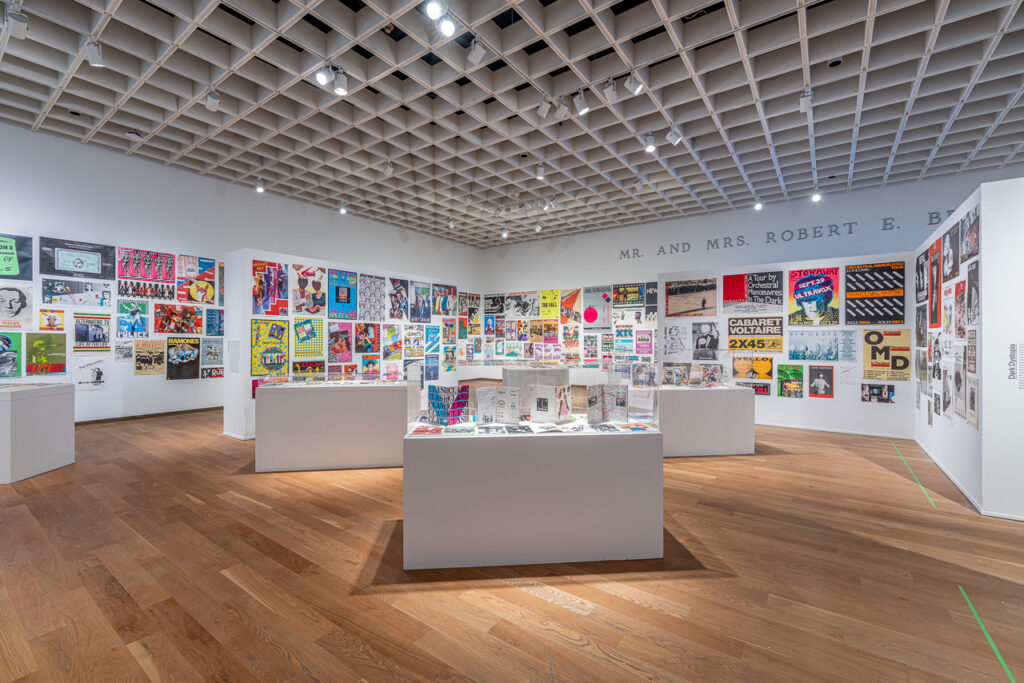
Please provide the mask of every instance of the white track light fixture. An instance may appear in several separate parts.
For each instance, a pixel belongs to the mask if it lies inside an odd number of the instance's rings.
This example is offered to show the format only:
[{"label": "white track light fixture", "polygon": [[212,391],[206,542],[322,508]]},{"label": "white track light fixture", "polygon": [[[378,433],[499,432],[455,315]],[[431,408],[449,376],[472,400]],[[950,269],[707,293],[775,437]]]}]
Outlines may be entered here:
[{"label": "white track light fixture", "polygon": [[448,229],[449,231],[453,231],[455,225],[454,220],[452,216],[449,216],[447,221]]},{"label": "white track light fixture", "polygon": [[314,76],[316,83],[322,87],[326,87],[333,80],[334,70],[330,64],[326,63],[318,70],[317,70]]},{"label": "white track light fixture", "polygon": [[542,164],[537,164],[536,169],[536,179],[542,181],[545,179],[545,175],[544,168]]},{"label": "white track light fixture", "polygon": [[763,207],[763,206],[762,202],[758,200],[754,205],[754,207],[753,207],[755,211],[761,211]]},{"label": "white track light fixture", "polygon": [[537,111],[538,117],[542,119],[547,117],[551,109],[552,105],[550,101],[545,96],[539,105],[538,104]]},{"label": "white track light fixture", "polygon": [[438,27],[441,33],[446,37],[452,37],[455,31],[455,24],[449,15],[445,15],[438,24]]},{"label": "white track light fixture", "polygon": [[219,110],[221,99],[219,94],[216,90],[210,89],[207,94],[205,100],[205,105],[206,109],[212,112],[216,112]]},{"label": "white track light fixture", "polygon": [[425,10],[426,16],[430,19],[435,21],[440,18],[444,11],[442,4],[437,0],[430,0],[426,5]]},{"label": "white track light fixture", "polygon": [[573,99],[573,103],[579,116],[582,116],[589,112],[590,108],[583,90],[582,87]]},{"label": "white track light fixture", "polygon": [[102,46],[94,39],[90,39],[85,45],[84,52],[87,60],[91,67],[101,68],[107,66],[103,58]]},{"label": "white track light fixture", "polygon": [[800,97],[799,102],[799,109],[800,113],[807,113],[811,112],[813,101],[813,90],[809,88],[806,88]]},{"label": "white track light fixture", "polygon": [[535,232],[538,233],[542,231],[542,227],[541,223],[538,222],[535,228]]},{"label": "white track light fixture", "polygon": [[28,17],[13,5],[10,5],[6,12],[5,19],[5,27],[12,38],[19,40],[23,40],[27,37],[28,27]]},{"label": "white track light fixture", "polygon": [[613,79],[609,78],[604,85],[603,92],[607,101],[612,102],[616,101],[618,98],[616,85]]},{"label": "white track light fixture", "polygon": [[669,130],[666,135],[666,140],[673,146],[677,146],[681,142],[683,138],[682,134],[676,126],[672,126]]},{"label": "white track light fixture", "polygon": [[625,81],[624,86],[627,90],[635,96],[642,92],[643,86],[640,80],[636,75],[635,72],[630,72]]},{"label": "white track light fixture", "polygon": [[648,153],[654,154],[656,150],[656,143],[654,135],[651,133],[647,133],[644,139],[644,150]]},{"label": "white track light fixture", "polygon": [[486,55],[487,51],[479,41],[479,40],[475,38],[471,41],[468,59],[473,65],[479,65]]},{"label": "white track light fixture", "polygon": [[558,103],[555,110],[555,119],[560,121],[565,119],[569,114],[569,108],[565,103],[562,98],[559,98]]},{"label": "white track light fixture", "polygon": [[503,240],[507,240],[509,236],[509,231],[507,227],[502,231],[501,236]]},{"label": "white track light fixture", "polygon": [[818,190],[816,189],[811,196],[811,201],[817,203],[818,201],[819,203],[822,198],[822,196]]},{"label": "white track light fixture", "polygon": [[347,214],[347,207],[344,201],[342,201],[339,205],[338,210],[339,214],[343,215]]},{"label": "white track light fixture", "polygon": [[383,176],[390,177],[394,172],[394,168],[392,163],[390,159],[388,159],[383,169]]},{"label": "white track light fixture", "polygon": [[255,184],[255,189],[257,193],[261,194],[265,192],[265,187],[264,183],[262,179],[257,179],[256,186]]},{"label": "white track light fixture", "polygon": [[342,97],[348,95],[348,78],[344,71],[340,68],[335,71],[333,78],[333,90],[336,95]]}]

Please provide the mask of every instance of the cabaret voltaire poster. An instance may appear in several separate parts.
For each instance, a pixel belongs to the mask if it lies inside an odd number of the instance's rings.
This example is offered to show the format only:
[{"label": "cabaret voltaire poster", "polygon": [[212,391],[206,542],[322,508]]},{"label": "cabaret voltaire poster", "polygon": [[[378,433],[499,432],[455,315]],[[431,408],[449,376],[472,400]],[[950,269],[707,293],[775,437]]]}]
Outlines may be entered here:
[{"label": "cabaret voltaire poster", "polygon": [[754,351],[776,353],[782,353],[783,343],[782,316],[751,316],[749,317],[734,317],[728,319],[728,348],[733,351]]},{"label": "cabaret voltaire poster", "polygon": [[288,315],[288,272],[285,264],[258,260],[252,260],[252,314],[257,315],[269,315],[284,316]]},{"label": "cabaret voltaire poster", "polygon": [[718,314],[717,302],[718,298],[717,287],[717,277],[700,279],[669,281],[665,282],[665,313],[667,317],[690,316],[714,316]]},{"label": "cabaret voltaire poster", "polygon": [[788,321],[790,325],[839,325],[839,308],[840,276],[838,267],[789,271],[788,287],[789,294]]},{"label": "cabaret voltaire poster", "polygon": [[846,285],[845,322],[849,325],[893,325],[906,324],[904,303],[905,291],[904,261],[877,264],[853,265],[846,267]]},{"label": "cabaret voltaire poster", "polygon": [[723,314],[732,315],[758,313],[781,313],[784,301],[783,284],[783,271],[764,272],[728,275],[723,276]]}]

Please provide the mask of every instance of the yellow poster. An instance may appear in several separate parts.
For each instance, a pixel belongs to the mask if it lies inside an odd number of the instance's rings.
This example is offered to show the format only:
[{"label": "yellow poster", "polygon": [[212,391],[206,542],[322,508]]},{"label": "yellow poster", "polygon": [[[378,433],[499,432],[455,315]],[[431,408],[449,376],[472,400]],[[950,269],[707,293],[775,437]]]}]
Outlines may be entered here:
[{"label": "yellow poster", "polygon": [[540,290],[540,317],[544,319],[558,318],[560,314],[560,298],[558,289],[548,289],[544,290]]},{"label": "yellow poster", "polygon": [[867,380],[898,381],[911,381],[911,338],[909,329],[872,329],[863,331],[863,378]]}]

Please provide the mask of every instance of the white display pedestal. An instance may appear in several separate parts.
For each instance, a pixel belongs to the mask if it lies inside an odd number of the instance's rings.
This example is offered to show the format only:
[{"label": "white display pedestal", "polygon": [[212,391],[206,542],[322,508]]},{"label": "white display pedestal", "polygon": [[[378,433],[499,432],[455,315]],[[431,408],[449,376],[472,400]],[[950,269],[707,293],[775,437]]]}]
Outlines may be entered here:
[{"label": "white display pedestal", "polygon": [[402,440],[407,431],[407,388],[405,384],[351,385],[308,383],[295,385],[265,385],[256,390],[256,423],[255,471],[260,472],[337,469],[403,466]]},{"label": "white display pedestal", "polygon": [[500,436],[444,436],[406,437],[404,480],[404,569],[413,569],[660,558],[663,554],[663,503],[662,434],[657,432],[581,434],[535,434]]},{"label": "white display pedestal", "polygon": [[754,425],[754,394],[752,388],[727,385],[716,387],[659,387],[659,426],[664,436],[664,457],[752,454],[755,448]]},{"label": "white display pedestal", "polygon": [[71,383],[38,385],[17,385],[0,389],[0,484],[10,484],[75,462],[75,432],[74,387]]}]

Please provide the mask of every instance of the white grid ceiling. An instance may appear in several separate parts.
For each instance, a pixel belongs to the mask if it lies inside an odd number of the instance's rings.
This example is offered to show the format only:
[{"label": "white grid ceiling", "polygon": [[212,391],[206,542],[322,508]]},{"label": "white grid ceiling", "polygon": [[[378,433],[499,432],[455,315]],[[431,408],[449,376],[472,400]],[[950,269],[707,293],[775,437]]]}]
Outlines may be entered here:
[{"label": "white grid ceiling", "polygon": [[[261,177],[270,192],[333,209],[342,201],[360,216],[481,246],[495,245],[507,225],[511,242],[603,229],[807,196],[817,185],[824,194],[1024,161],[1024,16],[1020,0],[619,0],[451,0],[446,5],[457,26],[454,38],[444,38],[424,13],[424,2],[393,0],[23,0],[30,22],[27,40],[9,40],[0,57],[0,120],[56,134],[249,186]],[[343,98],[317,86],[312,76],[326,58],[349,74],[349,94]],[[564,120],[537,117],[541,96],[563,97],[573,113]],[[90,35],[102,43],[107,68],[92,68],[84,58]],[[570,98],[583,86],[592,111],[577,117]],[[646,86],[637,97],[626,92],[622,82],[632,69]],[[488,50],[479,66],[467,60],[473,36]],[[811,115],[799,113],[799,96],[809,86],[815,95]],[[203,104],[211,85],[221,94],[221,109],[210,113]],[[645,153],[641,139],[650,131],[658,140],[657,154]],[[675,148],[664,140],[672,124],[685,136]],[[609,103],[602,86],[616,78],[619,97]],[[534,178],[537,163],[546,167],[545,180]],[[396,170],[389,178],[382,171],[389,158]]]}]

